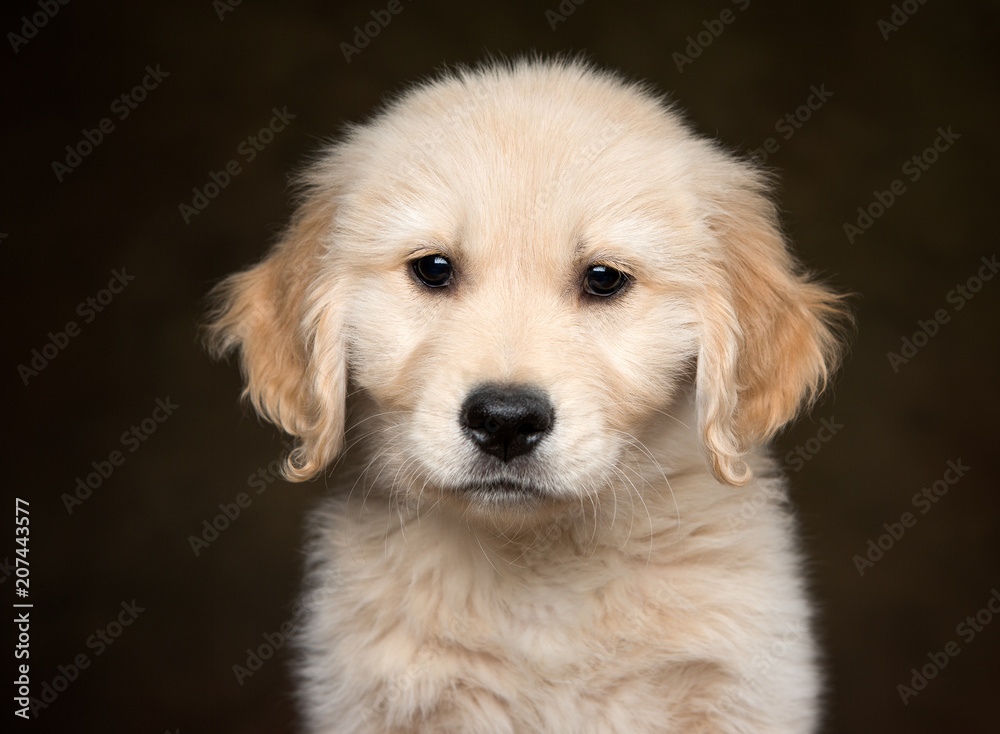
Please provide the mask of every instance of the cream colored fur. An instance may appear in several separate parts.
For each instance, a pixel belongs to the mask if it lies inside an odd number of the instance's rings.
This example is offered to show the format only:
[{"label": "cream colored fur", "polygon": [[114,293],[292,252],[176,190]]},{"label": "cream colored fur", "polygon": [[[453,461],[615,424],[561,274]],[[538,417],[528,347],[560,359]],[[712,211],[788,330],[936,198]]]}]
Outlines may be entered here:
[{"label": "cream colored fur", "polygon": [[[526,61],[455,72],[415,88],[327,150],[306,175],[299,214],[267,259],[221,284],[209,334],[216,352],[239,351],[252,405],[299,441],[287,465],[288,477],[304,481],[339,461],[329,482],[337,491],[314,522],[300,670],[306,729],[314,734],[409,733],[555,734],[675,732],[810,732],[816,727],[819,684],[798,552],[777,466],[761,447],[824,387],[837,355],[838,298],[800,272],[783,241],[761,172],[691,132],[675,112],[649,91],[578,63]],[[492,468],[489,480],[531,484],[537,496],[474,489],[483,478],[477,449],[458,425],[463,399],[481,383],[529,385],[547,394],[554,407],[554,426],[525,463]],[[604,300],[581,294],[583,274],[595,261],[629,273],[631,284],[622,294]],[[444,254],[456,268],[453,285],[432,291],[412,277],[410,262],[426,254]],[[767,505],[747,513],[750,496],[770,498]]]}]

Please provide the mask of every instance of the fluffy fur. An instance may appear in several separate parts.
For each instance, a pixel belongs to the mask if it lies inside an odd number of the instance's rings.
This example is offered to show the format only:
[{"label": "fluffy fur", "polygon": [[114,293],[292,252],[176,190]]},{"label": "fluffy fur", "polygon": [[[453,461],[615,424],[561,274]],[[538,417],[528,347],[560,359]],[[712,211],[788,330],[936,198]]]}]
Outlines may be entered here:
[{"label": "fluffy fur", "polygon": [[[298,440],[285,469],[290,480],[315,478],[341,456],[333,480],[339,490],[314,522],[299,669],[307,730],[314,734],[409,733],[556,734],[674,732],[810,732],[816,727],[819,683],[799,560],[781,476],[762,446],[825,386],[838,354],[839,298],[801,272],[785,245],[762,173],[692,131],[651,91],[578,63],[525,61],[451,73],[409,91],[325,152],[306,175],[299,210],[282,239],[261,263],[224,281],[217,290],[209,337],[216,354],[238,351],[254,409]],[[526,385],[549,396],[556,416],[550,434],[519,461],[488,461],[458,424],[463,402],[477,385]],[[627,272],[630,286],[610,299],[587,296],[580,284],[594,262]],[[454,264],[454,281],[444,289],[430,289],[413,277],[413,260],[438,253]]]}]

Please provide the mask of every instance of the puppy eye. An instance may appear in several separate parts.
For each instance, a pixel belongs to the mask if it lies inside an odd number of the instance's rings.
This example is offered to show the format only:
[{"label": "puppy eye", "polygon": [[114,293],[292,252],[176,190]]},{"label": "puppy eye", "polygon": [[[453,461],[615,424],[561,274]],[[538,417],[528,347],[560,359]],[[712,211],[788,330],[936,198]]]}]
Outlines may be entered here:
[{"label": "puppy eye", "polygon": [[441,255],[428,255],[412,261],[413,274],[425,285],[432,288],[444,287],[450,284],[453,274],[453,269],[449,260]]},{"label": "puppy eye", "polygon": [[623,289],[629,282],[629,276],[614,268],[604,265],[597,264],[589,266],[584,279],[584,290],[589,294],[600,297],[607,297],[615,295]]}]

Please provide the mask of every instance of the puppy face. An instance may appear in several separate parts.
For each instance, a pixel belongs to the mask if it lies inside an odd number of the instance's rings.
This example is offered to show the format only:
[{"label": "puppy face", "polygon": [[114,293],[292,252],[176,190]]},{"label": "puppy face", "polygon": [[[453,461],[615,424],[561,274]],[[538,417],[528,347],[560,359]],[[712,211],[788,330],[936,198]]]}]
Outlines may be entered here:
[{"label": "puppy face", "polygon": [[830,323],[839,310],[834,296],[797,273],[776,225],[758,173],[691,133],[657,100],[641,89],[575,65],[526,63],[451,76],[411,92],[334,148],[308,173],[303,204],[284,239],[263,263],[222,283],[210,333],[217,352],[240,349],[249,396],[259,411],[301,439],[288,467],[292,478],[307,478],[324,469],[343,447],[347,390],[357,405],[347,439],[366,449],[382,485],[411,498],[428,497],[486,510],[579,501],[624,478],[617,462],[640,433],[662,421],[681,392],[696,390],[700,433],[709,466],[720,480],[736,485],[750,480],[742,457],[780,428],[822,385],[836,353]]}]

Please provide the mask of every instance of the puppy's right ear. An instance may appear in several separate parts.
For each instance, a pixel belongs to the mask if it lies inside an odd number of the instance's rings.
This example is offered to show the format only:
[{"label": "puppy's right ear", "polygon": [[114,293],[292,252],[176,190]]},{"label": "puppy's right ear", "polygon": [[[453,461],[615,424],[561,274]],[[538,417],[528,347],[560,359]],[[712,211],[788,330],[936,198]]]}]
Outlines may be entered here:
[{"label": "puppy's right ear", "polygon": [[333,192],[311,189],[281,240],[260,264],[224,279],[210,294],[212,306],[205,329],[208,349],[217,359],[238,352],[245,383],[243,395],[260,415],[298,439],[284,466],[285,477],[293,481],[306,481],[321,472],[339,452],[343,443],[347,373],[343,334],[343,309],[331,303],[329,288],[324,288],[324,308],[317,308],[321,257],[326,247],[334,216]]}]

